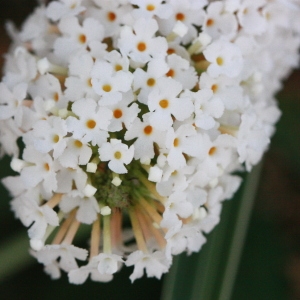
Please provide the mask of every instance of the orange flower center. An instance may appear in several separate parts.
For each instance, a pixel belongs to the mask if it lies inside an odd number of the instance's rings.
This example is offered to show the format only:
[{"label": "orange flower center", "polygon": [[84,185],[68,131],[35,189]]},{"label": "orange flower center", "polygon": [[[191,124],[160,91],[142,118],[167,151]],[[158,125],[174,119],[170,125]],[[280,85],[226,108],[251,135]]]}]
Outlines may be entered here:
[{"label": "orange flower center", "polygon": [[170,55],[174,53],[175,53],[175,49],[171,48],[170,48],[167,50],[167,54]]},{"label": "orange flower center", "polygon": [[156,82],[154,78],[149,78],[147,81],[147,85],[151,87],[155,85]]},{"label": "orange flower center", "polygon": [[76,141],[75,139],[74,144],[77,148],[81,148],[83,144],[82,143],[81,141],[77,140]]},{"label": "orange flower center", "polygon": [[170,69],[166,74],[166,76],[171,77],[173,77],[175,75],[175,71],[172,69]]},{"label": "orange flower center", "polygon": [[116,14],[113,12],[108,12],[107,15],[107,19],[112,22],[116,19]]},{"label": "orange flower center", "polygon": [[144,42],[140,42],[139,44],[138,42],[137,49],[141,52],[142,52],[146,50],[146,44]]},{"label": "orange flower center", "polygon": [[123,114],[122,110],[118,109],[115,109],[113,113],[114,117],[117,119],[121,118]]},{"label": "orange flower center", "polygon": [[164,99],[162,100],[160,100],[159,105],[164,109],[168,107],[169,105],[169,104],[168,100]]},{"label": "orange flower center", "polygon": [[115,66],[115,71],[119,71],[123,69],[124,68],[120,65],[118,64],[116,65]]},{"label": "orange flower center", "polygon": [[175,138],[173,142],[174,147],[178,147],[179,145],[179,139],[177,138]]},{"label": "orange flower center", "polygon": [[59,95],[56,91],[53,96],[54,101],[58,102],[59,99]]},{"label": "orange flower center", "polygon": [[102,86],[103,91],[108,92],[110,92],[112,88],[110,88],[112,87],[108,84]]},{"label": "orange flower center", "polygon": [[224,61],[222,57],[217,57],[216,61],[219,66],[222,66],[224,63]]},{"label": "orange flower center", "polygon": [[212,91],[215,93],[216,93],[218,89],[218,85],[214,84],[211,86]]},{"label": "orange flower center", "polygon": [[152,126],[148,125],[144,128],[144,132],[146,135],[150,135],[151,134],[153,130]]},{"label": "orange flower center", "polygon": [[185,19],[185,15],[182,13],[177,13],[176,16],[176,20],[181,21],[183,21]]},{"label": "orange flower center", "polygon": [[91,129],[95,128],[96,124],[97,123],[93,120],[89,120],[86,122],[86,126],[90,129]]},{"label": "orange flower center", "polygon": [[56,143],[60,140],[59,136],[57,134],[53,136],[53,142]]},{"label": "orange flower center", "polygon": [[78,39],[81,44],[85,44],[86,42],[86,36],[84,34],[80,34],[78,38]]},{"label": "orange flower center", "polygon": [[146,9],[149,11],[153,11],[155,8],[155,6],[151,4],[147,5]]},{"label": "orange flower center", "polygon": [[209,150],[208,154],[211,156],[212,155],[216,152],[216,147],[211,147]]},{"label": "orange flower center", "polygon": [[206,23],[206,24],[208,27],[214,25],[214,20],[212,19],[208,19]]}]

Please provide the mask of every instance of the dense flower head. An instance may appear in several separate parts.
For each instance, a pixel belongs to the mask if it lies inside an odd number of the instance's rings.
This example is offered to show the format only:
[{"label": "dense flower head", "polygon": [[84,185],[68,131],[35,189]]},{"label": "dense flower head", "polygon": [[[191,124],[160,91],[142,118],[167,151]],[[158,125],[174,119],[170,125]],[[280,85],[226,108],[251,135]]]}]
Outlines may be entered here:
[{"label": "dense flower head", "polygon": [[[20,175],[4,178],[3,183],[11,191],[12,199],[11,206],[17,217],[28,227],[32,255],[45,266],[45,271],[53,278],[59,278],[62,270],[67,272],[71,283],[81,284],[90,276],[93,281],[109,281],[123,265],[133,266],[132,281],[146,274],[150,277],[160,278],[171,266],[173,254],[198,252],[206,240],[206,236],[219,221],[223,201],[231,197],[242,181],[236,172],[245,169],[249,172],[266,151],[276,122],[280,115],[274,96],[281,86],[281,82],[299,62],[300,29],[293,23],[300,19],[300,11],[295,1],[267,0],[254,1],[246,0],[231,1],[127,0],[58,0],[37,8],[19,31],[10,23],[7,27],[13,41],[10,51],[6,56],[3,79],[0,85],[0,132],[1,154],[12,155],[11,168]],[[73,241],[83,223],[91,229],[89,251],[76,246]],[[19,149],[20,139],[24,145]]]}]

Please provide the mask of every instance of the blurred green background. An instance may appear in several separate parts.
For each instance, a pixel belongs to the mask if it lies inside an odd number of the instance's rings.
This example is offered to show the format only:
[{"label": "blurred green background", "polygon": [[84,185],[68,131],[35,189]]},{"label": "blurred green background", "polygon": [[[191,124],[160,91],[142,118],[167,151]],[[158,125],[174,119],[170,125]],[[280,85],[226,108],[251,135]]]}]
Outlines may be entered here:
[{"label": "blurred green background", "polygon": [[[231,299],[236,300],[266,300],[300,299],[300,157],[299,153],[300,139],[300,71],[295,71],[285,83],[283,91],[278,94],[279,105],[283,112],[269,151],[265,156],[258,192],[255,198],[255,202]],[[124,267],[121,272],[117,274],[112,282],[104,284],[89,281],[81,286],[68,285],[66,275],[57,281],[53,281],[42,271],[42,266],[29,256],[27,248],[20,249],[16,243],[10,250],[17,257],[26,257],[26,261],[15,273],[11,274],[0,281],[0,294],[2,299],[51,299],[55,298],[78,299],[84,298],[97,299],[142,299],[146,300],[160,299],[163,281],[143,278],[132,284],[128,278],[133,269]],[[33,8],[35,1],[25,0],[0,0],[0,42],[1,66],[3,62],[2,57],[9,45],[9,40],[5,33],[3,26],[5,20],[10,19],[19,24]],[[26,229],[15,219],[9,207],[9,197],[3,186],[0,186],[0,251],[6,247],[14,237],[21,235],[25,240],[27,237]],[[9,175],[9,159],[6,157],[1,160],[0,174],[1,178]],[[0,268],[7,263],[13,265],[14,261],[9,261],[4,257],[0,257]],[[191,280],[187,274],[185,281]],[[228,201],[225,205],[230,205]]]}]

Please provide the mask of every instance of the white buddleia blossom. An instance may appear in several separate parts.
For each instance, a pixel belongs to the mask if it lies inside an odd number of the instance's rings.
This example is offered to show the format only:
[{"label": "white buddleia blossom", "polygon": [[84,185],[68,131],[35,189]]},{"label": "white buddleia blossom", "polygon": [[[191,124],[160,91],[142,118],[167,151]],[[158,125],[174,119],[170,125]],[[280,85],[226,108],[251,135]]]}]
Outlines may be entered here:
[{"label": "white buddleia blossom", "polygon": [[[6,26],[13,43],[6,57],[0,89],[0,156],[12,155],[11,168],[18,174],[3,179],[3,183],[12,195],[11,208],[15,215],[28,229],[31,253],[44,267],[45,272],[55,279],[61,277],[61,271],[67,272],[70,283],[81,284],[89,278],[94,281],[107,282],[124,266],[132,267],[131,282],[145,275],[159,278],[170,269],[174,254],[198,252],[220,219],[223,201],[232,197],[242,181],[236,173],[243,170],[250,171],[261,159],[268,147],[277,121],[281,114],[274,97],[282,86],[282,82],[299,61],[300,31],[300,10],[296,0],[245,0],[241,1],[157,0],[58,0],[44,2],[28,17],[19,32],[11,22]],[[76,233],[85,231],[90,227],[88,250],[76,246]],[[78,266],[77,260],[86,261]]]}]

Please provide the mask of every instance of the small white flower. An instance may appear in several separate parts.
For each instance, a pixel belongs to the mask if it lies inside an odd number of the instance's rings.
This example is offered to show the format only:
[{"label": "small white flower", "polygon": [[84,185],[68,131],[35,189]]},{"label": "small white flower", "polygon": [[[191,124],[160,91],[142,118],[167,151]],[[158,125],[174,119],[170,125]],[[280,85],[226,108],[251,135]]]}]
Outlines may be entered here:
[{"label": "small white flower", "polygon": [[54,226],[58,226],[59,222],[58,217],[55,211],[46,204],[41,206],[38,205],[36,201],[30,198],[23,198],[19,204],[22,209],[19,213],[20,213],[20,218],[26,226],[32,225],[31,226],[28,231],[29,238],[32,240],[42,240],[45,234],[48,224]]},{"label": "small white flower", "polygon": [[154,143],[157,143],[160,147],[164,147],[165,136],[165,132],[162,131],[149,124],[149,118],[150,114],[143,114],[143,122],[136,118],[135,120],[129,128],[125,135],[125,140],[131,140],[137,138],[133,145],[135,146],[134,157],[136,159],[141,159],[141,161],[145,161],[154,157]]},{"label": "small white flower", "polygon": [[203,52],[205,57],[210,64],[207,70],[208,74],[213,77],[216,77],[223,74],[229,77],[235,77],[239,75],[242,70],[243,66],[243,58],[240,50],[237,46],[232,43],[221,40],[217,40],[209,45]]},{"label": "small white flower", "polygon": [[159,81],[169,70],[168,66],[164,59],[158,58],[153,58],[147,65],[147,72],[140,68],[137,68],[133,74],[134,75],[133,86],[133,90],[135,91],[139,90],[138,97],[139,102],[147,104],[148,100],[148,94],[152,91]]},{"label": "small white flower", "polygon": [[113,274],[118,271],[119,267],[117,266],[124,261],[120,255],[112,254],[100,253],[100,254],[94,257],[94,259],[98,261],[98,270],[100,274]]},{"label": "small white flower", "polygon": [[73,210],[74,208],[78,207],[78,209],[76,215],[76,219],[80,222],[84,223],[85,224],[91,224],[97,219],[97,215],[100,211],[100,209],[96,199],[92,196],[89,197],[77,192],[77,193],[74,191],[64,195],[60,203],[60,207],[62,211],[67,213]]},{"label": "small white flower", "polygon": [[78,51],[83,50],[92,42],[102,40],[104,36],[104,30],[102,25],[96,20],[92,18],[86,18],[83,22],[81,27],[78,20],[76,17],[67,17],[62,19],[61,19],[58,25],[59,29],[63,36],[57,38],[54,44],[54,52],[57,58],[61,63],[66,64],[70,58],[71,55]]},{"label": "small white flower", "polygon": [[90,159],[92,154],[92,150],[91,149],[87,144],[82,142],[83,141],[79,139],[75,139],[71,137],[65,137],[66,147],[63,152],[58,158],[59,161],[62,166],[66,168],[71,168],[75,169],[79,165],[86,165]]},{"label": "small white flower", "polygon": [[82,0],[59,0],[61,1],[51,2],[50,4],[47,8],[46,13],[47,17],[54,21],[58,21],[60,18],[65,17],[76,15],[84,11],[85,9],[81,4]]},{"label": "small white flower", "polygon": [[196,74],[195,70],[191,65],[190,67],[189,61],[186,60],[180,57],[180,56],[176,54],[172,54],[167,57],[167,62],[170,69],[169,70],[166,75],[176,80],[182,84],[183,89],[192,89],[196,84],[198,78]]},{"label": "small white flower", "polygon": [[65,93],[65,97],[74,102],[75,101],[84,98],[91,98],[95,99],[100,98],[95,92],[92,86],[91,71],[94,65],[93,58],[89,52],[84,52],[74,56],[70,59],[69,70],[69,74],[70,76],[66,78],[65,83],[66,88]]},{"label": "small white flower", "polygon": [[182,218],[188,218],[193,212],[193,208],[192,204],[188,201],[187,202],[186,196],[187,196],[185,192],[175,192],[169,196],[167,201],[166,204],[166,208],[165,213],[167,214],[169,213],[180,216]]},{"label": "small white flower", "polygon": [[161,3],[164,1],[160,0],[130,0],[129,2],[138,6],[138,8],[133,10],[132,14],[136,19],[139,18],[143,18],[148,19],[152,18],[156,16],[162,19],[166,19],[169,18],[172,13],[172,7],[170,4],[166,3]]},{"label": "small white flower", "polygon": [[59,258],[59,267],[63,270],[67,272],[71,270],[77,269],[78,267],[76,260],[77,259],[81,260],[85,260],[87,256],[87,251],[84,249],[76,247],[72,245],[46,245],[44,248],[36,253],[36,256],[39,262],[47,266],[47,265],[51,264]]},{"label": "small white flower", "polygon": [[52,116],[45,120],[40,120],[35,123],[31,132],[34,145],[37,150],[42,153],[47,153],[53,150],[53,155],[54,159],[58,158],[63,152],[66,147],[66,142],[64,138],[67,134],[67,126],[65,121],[58,117]]},{"label": "small white flower", "polygon": [[125,144],[121,143],[121,141],[116,139],[111,139],[109,143],[104,143],[99,149],[100,160],[103,161],[109,161],[108,166],[112,171],[117,173],[120,174],[127,173],[127,168],[123,165],[125,165],[129,164],[132,160],[134,155],[134,147],[133,145],[129,147]]},{"label": "small white flower", "polygon": [[21,178],[25,184],[28,188],[37,186],[41,182],[45,190],[50,192],[56,190],[57,186],[56,173],[56,167],[53,160],[49,154],[43,154],[39,152],[30,146],[24,149],[23,157],[26,162],[30,163],[30,165],[24,167],[21,171]]},{"label": "small white flower", "polygon": [[123,71],[122,69],[116,72],[113,65],[109,62],[102,60],[104,61],[96,61],[96,62],[91,72],[91,82],[94,90],[97,94],[101,96],[99,103],[101,105],[113,105],[117,103],[122,100],[122,92],[126,92],[130,89],[133,78],[133,75],[129,72]]},{"label": "small white flower", "polygon": [[79,118],[72,117],[68,117],[67,122],[68,130],[73,133],[73,138],[81,140],[85,143],[90,142],[94,145],[100,145],[107,140],[108,135],[107,130],[110,120],[112,116],[112,112],[108,109],[104,107],[99,107],[96,102],[92,99],[82,99],[75,102],[72,106],[72,110]]},{"label": "small white flower", "polygon": [[155,277],[159,280],[164,272],[165,273],[168,271],[170,262],[168,261],[163,253],[159,251],[157,251],[151,254],[146,254],[141,251],[135,251],[129,255],[125,263],[128,266],[134,266],[134,270],[132,274],[128,277],[130,278],[132,282],[136,279],[142,277],[144,268],[148,277]]},{"label": "small white flower", "polygon": [[154,35],[158,29],[157,23],[154,19],[146,20],[142,18],[137,20],[134,24],[132,28],[125,26],[121,29],[120,36],[118,43],[121,53],[130,57],[134,61],[138,63],[144,64],[151,60],[151,58],[163,57],[166,56],[167,46],[166,40],[162,37],[154,37]]},{"label": "small white flower", "polygon": [[225,38],[229,40],[233,38],[237,34],[238,24],[236,16],[229,12],[225,10],[225,2],[217,2],[211,3],[208,8],[203,27],[204,31],[208,34],[214,39],[220,38]]},{"label": "small white flower", "polygon": [[68,274],[69,282],[75,284],[83,284],[87,279],[90,274],[93,281],[102,282],[108,282],[112,280],[113,276],[110,274],[100,274],[98,270],[98,261],[94,256],[89,262],[87,265],[81,267],[76,269],[70,270]]},{"label": "small white flower", "polygon": [[189,98],[177,98],[178,94],[182,91],[182,87],[180,83],[170,78],[163,78],[153,90],[149,95],[148,99],[148,103],[149,109],[151,113],[149,119],[151,126],[161,130],[165,130],[169,129],[172,125],[173,121],[171,115],[172,115],[178,120],[182,121],[188,118],[192,114],[193,110],[193,104]]}]

